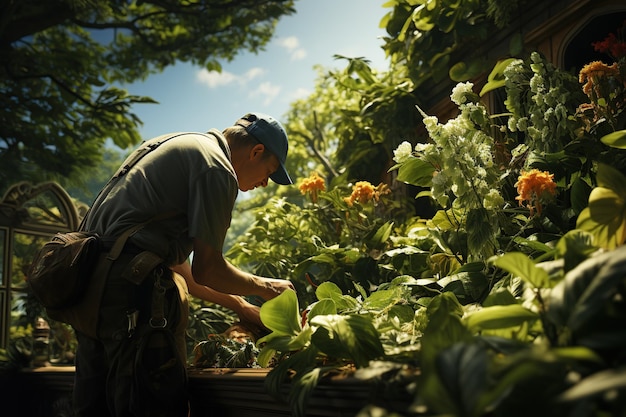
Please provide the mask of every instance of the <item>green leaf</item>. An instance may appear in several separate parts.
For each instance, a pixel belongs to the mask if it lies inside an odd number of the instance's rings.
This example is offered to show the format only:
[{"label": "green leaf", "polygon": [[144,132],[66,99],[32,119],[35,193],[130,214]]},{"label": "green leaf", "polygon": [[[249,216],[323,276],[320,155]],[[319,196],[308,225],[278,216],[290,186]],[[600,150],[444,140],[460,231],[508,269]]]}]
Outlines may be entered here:
[{"label": "green leaf", "polygon": [[511,252],[503,255],[491,258],[490,261],[496,266],[510,273],[514,276],[519,277],[534,288],[547,288],[549,285],[549,278],[546,271],[536,266],[534,262],[528,258],[525,254],[518,252]]},{"label": "green leaf", "polygon": [[485,60],[479,59],[474,59],[468,63],[461,61],[455,64],[450,68],[449,73],[450,78],[454,81],[460,82],[464,81],[469,80],[484,72],[486,64],[485,65]]},{"label": "green leaf", "polygon": [[590,193],[591,193],[592,187],[582,179],[576,179],[571,186],[571,190],[570,199],[572,208],[578,213],[587,207]]},{"label": "green leaf", "polygon": [[298,301],[295,291],[291,290],[287,290],[274,298],[267,301],[261,306],[260,313],[260,317],[264,325],[278,335],[294,336],[302,331]]},{"label": "green leaf", "polygon": [[467,315],[463,320],[471,332],[477,332],[484,329],[498,329],[518,326],[526,322],[538,320],[538,314],[531,311],[518,304],[511,304],[509,305],[497,305],[483,308]]},{"label": "green leaf", "polygon": [[360,315],[327,315],[314,317],[311,321],[311,325],[317,327],[311,338],[312,342],[321,351],[332,357],[340,359],[352,359],[357,367],[367,367],[370,360],[378,359],[384,356],[384,352],[379,335],[372,323],[371,318]]},{"label": "green leaf", "polygon": [[565,277],[552,291],[547,302],[547,317],[558,326],[568,328],[567,332],[573,334],[579,344],[608,351],[612,349],[621,349],[624,345],[623,317],[624,309],[622,300],[624,291],[622,284],[624,280],[624,271],[626,267],[626,246],[621,246],[615,250],[594,255],[569,272]]},{"label": "green leaf", "polygon": [[[440,379],[437,363],[437,358],[441,352],[457,344],[471,341],[472,335],[462,323],[460,317],[463,313],[463,309],[452,293],[444,293],[433,298],[427,309],[428,323],[421,339],[420,361],[422,368],[422,377],[418,388],[420,395],[427,399],[428,403],[440,412],[455,414],[453,398]],[[439,407],[447,407],[443,410]]]},{"label": "green leaf", "polygon": [[317,385],[323,374],[324,370],[323,368],[314,368],[307,372],[298,372],[292,382],[292,388],[289,392],[289,400],[294,417],[302,417],[306,416],[306,411],[308,400],[311,396],[313,391]]},{"label": "green leaf", "polygon": [[430,187],[432,184],[432,178],[435,171],[434,167],[429,163],[419,158],[411,158],[402,164],[398,170],[398,175],[397,180],[413,185],[417,186]]},{"label": "green leaf", "polygon": [[391,234],[394,222],[387,222],[375,231],[372,237],[366,236],[365,243],[369,249],[377,249],[381,250],[385,248],[387,242]]},{"label": "green leaf", "polygon": [[368,311],[371,310],[379,311],[387,309],[393,305],[401,299],[401,295],[402,293],[400,288],[396,287],[396,288],[388,290],[378,290],[371,293],[370,296],[365,299],[362,306],[364,310]]},{"label": "green leaf", "polygon": [[319,285],[316,290],[315,294],[318,300],[322,300],[328,298],[334,300],[341,298],[342,292],[340,288],[335,283],[327,281]]},{"label": "green leaf", "polygon": [[596,187],[591,192],[589,199],[589,208],[591,212],[590,214],[593,220],[599,223],[608,224],[612,222],[616,216],[620,216],[624,205],[624,200],[613,189],[602,187]]},{"label": "green leaf", "polygon": [[601,142],[610,147],[622,149],[626,149],[626,130],[619,130],[621,131],[616,131],[606,135],[601,138]]},{"label": "green leaf", "polygon": [[505,82],[504,71],[508,65],[512,62],[516,60],[515,58],[510,58],[503,60],[499,61],[494,67],[491,72],[488,76],[487,82],[481,90],[479,95],[482,96],[488,92],[504,86]]},{"label": "green leaf", "polygon": [[336,304],[331,298],[326,298],[314,303],[313,303],[311,308],[306,318],[310,321],[310,319],[318,315],[337,314],[337,308]]},{"label": "green leaf", "polygon": [[626,367],[620,367],[620,368],[604,370],[593,374],[585,378],[574,386],[566,391],[557,398],[562,401],[578,401],[591,396],[601,396],[612,390],[623,390],[626,386]]},{"label": "green leaf", "polygon": [[[488,359],[486,351],[475,343],[468,344],[460,342],[441,352],[436,359],[438,375],[442,385],[454,403],[454,409],[459,411],[457,415],[480,415],[476,412],[477,405],[482,394],[488,387]],[[446,410],[439,408],[440,398],[430,398],[433,408],[442,412]]]},{"label": "green leaf", "polygon": [[492,240],[495,234],[493,228],[493,224],[490,220],[488,211],[485,209],[471,209],[468,214],[466,223],[467,233],[467,243],[469,253],[477,255],[489,252],[493,253],[492,249],[494,244]]},{"label": "green leaf", "polygon": [[358,302],[352,297],[347,295],[343,295],[341,290],[335,283],[328,281],[321,284],[316,290],[316,297],[321,301],[325,299],[331,299],[335,304],[337,311],[343,311],[352,309],[357,306],[358,306]]},{"label": "green leaf", "polygon": [[626,177],[618,170],[608,165],[604,164],[598,164],[598,169],[597,176],[598,186],[608,188],[612,190],[623,198],[626,196]]},{"label": "green leaf", "polygon": [[593,244],[593,235],[590,233],[579,229],[575,229],[566,233],[558,242],[556,246],[557,252],[564,260],[564,271],[566,272],[572,269],[598,249],[598,247]]}]

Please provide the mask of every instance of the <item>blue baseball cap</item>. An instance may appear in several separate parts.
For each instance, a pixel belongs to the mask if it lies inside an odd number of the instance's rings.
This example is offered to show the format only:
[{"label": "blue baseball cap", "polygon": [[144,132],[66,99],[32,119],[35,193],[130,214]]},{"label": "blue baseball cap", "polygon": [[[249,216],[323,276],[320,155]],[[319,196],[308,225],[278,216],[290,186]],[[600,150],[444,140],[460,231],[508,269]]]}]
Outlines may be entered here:
[{"label": "blue baseball cap", "polygon": [[253,112],[255,113],[248,113],[237,121],[236,125],[244,127],[246,131],[267,148],[273,154],[278,158],[280,165],[277,171],[270,176],[273,181],[282,185],[287,185],[294,184],[286,170],[285,166],[288,150],[288,137],[281,123],[272,117],[266,114]]}]

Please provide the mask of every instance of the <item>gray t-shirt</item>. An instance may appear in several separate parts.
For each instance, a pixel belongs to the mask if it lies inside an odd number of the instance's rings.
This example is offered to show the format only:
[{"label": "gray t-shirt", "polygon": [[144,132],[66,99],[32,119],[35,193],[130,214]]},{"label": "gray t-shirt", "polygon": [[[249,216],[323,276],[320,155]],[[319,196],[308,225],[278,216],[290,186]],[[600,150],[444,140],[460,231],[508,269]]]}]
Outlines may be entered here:
[{"label": "gray t-shirt", "polygon": [[230,149],[221,132],[213,129],[208,133],[176,133],[149,140],[144,145],[161,140],[165,137],[177,135],[146,155],[120,179],[99,205],[89,213],[85,229],[97,232],[103,236],[118,236],[133,225],[144,222],[159,214],[170,213],[175,215],[151,223],[132,236],[131,241],[141,248],[155,252],[171,264],[183,263],[188,257],[193,247],[193,238],[199,238],[221,252],[227,230],[230,225],[232,211],[238,191],[237,177],[230,159]]}]

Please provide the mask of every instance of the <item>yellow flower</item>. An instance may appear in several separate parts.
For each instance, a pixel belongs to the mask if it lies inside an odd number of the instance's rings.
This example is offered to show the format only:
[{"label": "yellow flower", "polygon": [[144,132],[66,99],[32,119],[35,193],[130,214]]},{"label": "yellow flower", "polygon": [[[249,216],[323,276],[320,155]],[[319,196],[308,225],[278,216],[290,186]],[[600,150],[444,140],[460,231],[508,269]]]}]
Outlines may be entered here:
[{"label": "yellow flower", "polygon": [[549,201],[556,195],[556,184],[553,180],[554,175],[546,171],[541,171],[534,169],[527,172],[523,170],[515,185],[517,188],[518,195],[516,199],[522,207],[524,201],[528,202],[527,206],[530,210],[531,217],[536,209],[538,214],[541,214],[542,207],[542,203]]},{"label": "yellow flower", "polygon": [[313,203],[317,202],[318,191],[325,191],[325,180],[321,177],[315,172],[309,177],[304,179],[299,186],[299,189],[303,195],[310,194],[312,199]]},{"label": "yellow flower", "polygon": [[362,204],[366,203],[372,200],[378,201],[381,195],[389,194],[391,192],[386,184],[382,183],[375,187],[370,183],[366,181],[358,181],[353,187],[352,194],[348,197],[344,198],[344,201],[350,206],[354,205],[355,200]]}]

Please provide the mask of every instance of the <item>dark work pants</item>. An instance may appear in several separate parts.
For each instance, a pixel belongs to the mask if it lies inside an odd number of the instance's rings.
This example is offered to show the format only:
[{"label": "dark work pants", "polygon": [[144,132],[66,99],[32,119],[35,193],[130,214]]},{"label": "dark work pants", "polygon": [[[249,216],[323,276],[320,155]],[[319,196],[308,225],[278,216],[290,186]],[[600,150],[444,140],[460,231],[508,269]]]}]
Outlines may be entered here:
[{"label": "dark work pants", "polygon": [[[188,417],[188,411],[185,338],[188,311],[185,292],[180,284],[181,277],[176,277],[180,285],[173,285],[174,275],[168,268],[162,269],[162,282],[170,283],[164,297],[164,307],[168,324],[163,328],[150,326],[150,321],[155,274],[150,274],[142,284],[138,286],[129,282],[119,275],[132,256],[124,254],[113,265],[106,284],[100,308],[97,340],[77,332],[78,346],[76,356],[76,372],[74,390],[74,404],[76,417],[161,417]],[[128,330],[128,312],[138,310],[137,327],[131,335]]]}]

